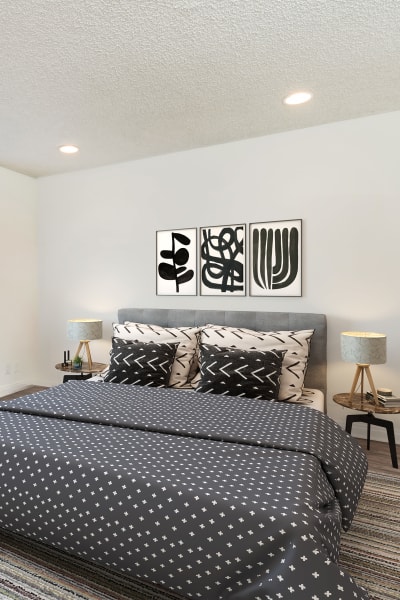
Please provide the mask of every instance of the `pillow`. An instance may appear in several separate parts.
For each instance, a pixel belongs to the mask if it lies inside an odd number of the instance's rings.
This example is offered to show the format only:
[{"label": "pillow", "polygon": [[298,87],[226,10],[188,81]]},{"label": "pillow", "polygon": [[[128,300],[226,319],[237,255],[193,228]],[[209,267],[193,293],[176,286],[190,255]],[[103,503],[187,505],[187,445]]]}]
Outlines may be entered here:
[{"label": "pillow", "polygon": [[113,337],[132,341],[166,343],[179,343],[176,353],[174,362],[172,366],[171,374],[169,385],[175,388],[190,388],[190,375],[193,376],[197,362],[196,349],[198,345],[198,335],[201,329],[193,327],[164,328],[160,326],[130,322],[127,321],[123,324],[113,324]]},{"label": "pillow", "polygon": [[233,396],[242,396],[267,400],[273,400],[278,398],[280,379],[284,350],[256,351],[250,351],[233,348],[225,348],[212,345],[200,344],[200,382],[195,391],[219,394],[225,394]]},{"label": "pillow", "polygon": [[247,350],[267,350],[271,349],[286,350],[283,360],[280,387],[278,399],[284,401],[298,402],[301,398],[309,357],[310,343],[314,330],[284,331],[277,331],[261,332],[248,329],[213,325],[206,325],[201,332],[201,343],[226,347],[234,347]]},{"label": "pillow", "polygon": [[169,380],[172,366],[178,344],[166,344],[133,342],[133,343],[121,345],[115,345],[111,352],[110,363],[108,372],[104,378],[105,382],[119,383],[148,386],[151,387],[167,387]]}]

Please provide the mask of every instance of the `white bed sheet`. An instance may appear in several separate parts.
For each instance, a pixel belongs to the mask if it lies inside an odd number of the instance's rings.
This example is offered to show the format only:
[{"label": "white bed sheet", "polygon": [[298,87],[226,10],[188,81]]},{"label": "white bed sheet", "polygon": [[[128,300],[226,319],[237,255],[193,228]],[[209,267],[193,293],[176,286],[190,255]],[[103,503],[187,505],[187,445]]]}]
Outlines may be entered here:
[{"label": "white bed sheet", "polygon": [[[323,392],[320,390],[308,388],[304,388],[303,393],[301,397],[299,402],[296,402],[296,404],[301,404],[306,405],[322,412],[325,412],[325,401]],[[95,376],[86,381],[95,382],[99,382],[103,381],[103,373]],[[192,388],[181,388],[185,391],[196,391]]]}]

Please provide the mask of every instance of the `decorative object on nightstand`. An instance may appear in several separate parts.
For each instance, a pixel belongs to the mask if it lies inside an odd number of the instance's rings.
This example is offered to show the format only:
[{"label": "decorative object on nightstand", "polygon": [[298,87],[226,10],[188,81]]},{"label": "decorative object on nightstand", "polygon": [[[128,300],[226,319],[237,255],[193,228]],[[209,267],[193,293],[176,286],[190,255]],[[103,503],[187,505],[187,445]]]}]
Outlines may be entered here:
[{"label": "decorative object on nightstand", "polygon": [[386,334],[370,332],[347,331],[341,333],[341,353],[343,361],[356,363],[356,370],[349,396],[350,405],[355,397],[355,392],[360,378],[361,403],[364,399],[364,374],[366,375],[371,389],[375,404],[378,405],[378,398],[376,390],[370,370],[370,364],[384,364],[386,361]]},{"label": "decorative object on nightstand", "polygon": [[82,365],[82,361],[83,362],[79,354],[76,354],[72,362],[72,367],[75,369],[81,369]]},{"label": "decorative object on nightstand", "polygon": [[[387,408],[390,407],[400,407],[400,396],[393,395],[392,390],[384,388],[378,388],[377,391],[379,405]],[[368,391],[366,397],[369,398],[372,396]]]},{"label": "decorative object on nightstand", "polygon": [[102,339],[102,321],[95,319],[74,319],[72,320],[68,320],[67,327],[67,336],[69,340],[79,341],[79,344],[76,352],[75,352],[73,361],[74,363],[75,357],[80,357],[82,349],[86,355],[89,370],[91,370],[93,365],[89,344],[90,340]]}]

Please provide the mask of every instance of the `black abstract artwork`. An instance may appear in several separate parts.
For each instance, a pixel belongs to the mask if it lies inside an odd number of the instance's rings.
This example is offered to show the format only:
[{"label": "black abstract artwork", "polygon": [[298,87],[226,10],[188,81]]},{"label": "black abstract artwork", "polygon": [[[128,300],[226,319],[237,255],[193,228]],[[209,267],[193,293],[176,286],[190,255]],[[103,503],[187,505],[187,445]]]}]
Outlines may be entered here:
[{"label": "black abstract artwork", "polygon": [[201,295],[245,295],[245,225],[235,225],[212,227],[205,227],[200,229],[200,270],[201,276],[200,280],[201,286],[200,291]]},{"label": "black abstract artwork", "polygon": [[196,229],[179,230],[157,231],[157,294],[162,295],[196,295]]},{"label": "black abstract artwork", "polygon": [[250,262],[251,266],[250,283],[250,295],[267,296],[301,296],[301,220],[275,222],[250,224],[250,241],[251,253]]}]

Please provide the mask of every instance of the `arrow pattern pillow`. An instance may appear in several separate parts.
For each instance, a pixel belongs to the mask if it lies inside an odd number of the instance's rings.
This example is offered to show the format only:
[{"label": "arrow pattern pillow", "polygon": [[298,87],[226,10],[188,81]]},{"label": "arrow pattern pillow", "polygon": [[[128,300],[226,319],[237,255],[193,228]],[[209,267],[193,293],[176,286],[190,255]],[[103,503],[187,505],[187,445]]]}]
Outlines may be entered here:
[{"label": "arrow pattern pillow", "polygon": [[309,356],[311,338],[315,330],[281,331],[273,331],[265,332],[233,327],[213,325],[207,325],[201,329],[201,343],[223,347],[230,347],[254,351],[255,350],[262,351],[274,349],[279,350],[286,350],[283,360],[280,386],[278,399],[297,403],[301,398]]},{"label": "arrow pattern pillow", "polygon": [[156,325],[131,322],[128,321],[123,324],[113,323],[113,337],[130,341],[143,342],[167,343],[172,344],[178,343],[175,359],[172,367],[169,385],[175,388],[192,388],[189,382],[198,369],[197,347],[200,328],[196,327],[164,327]]},{"label": "arrow pattern pillow", "polygon": [[111,352],[109,369],[104,378],[104,382],[118,383],[147,386],[152,387],[164,387],[168,386],[173,362],[178,344],[133,342],[119,345],[115,344]]},{"label": "arrow pattern pillow", "polygon": [[282,350],[258,351],[249,351],[232,348],[224,348],[212,345],[200,344],[200,381],[196,389],[197,392],[221,394],[268,400],[274,400],[278,398],[283,357],[286,351]]}]

